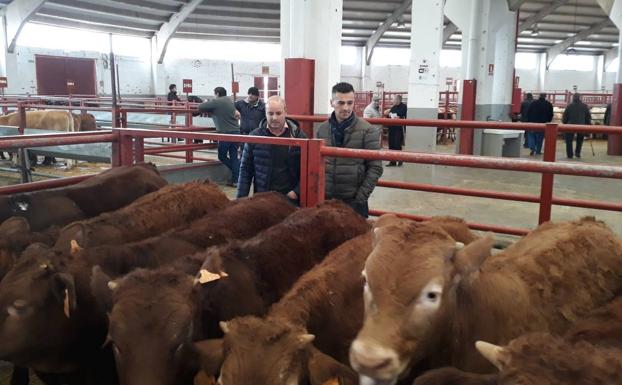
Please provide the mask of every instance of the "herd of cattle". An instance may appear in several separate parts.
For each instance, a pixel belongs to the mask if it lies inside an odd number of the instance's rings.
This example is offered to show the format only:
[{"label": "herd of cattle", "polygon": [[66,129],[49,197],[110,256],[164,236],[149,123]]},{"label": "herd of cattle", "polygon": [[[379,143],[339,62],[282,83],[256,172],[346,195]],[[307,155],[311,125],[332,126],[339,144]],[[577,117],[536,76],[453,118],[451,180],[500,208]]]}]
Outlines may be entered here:
[{"label": "herd of cattle", "polygon": [[29,369],[48,385],[176,385],[180,384],[263,385],[453,384],[478,385],[622,384],[622,298],[622,241],[603,223],[590,218],[542,225],[504,250],[494,250],[491,236],[477,237],[459,218],[441,217],[420,223],[388,215],[368,223],[343,204],[332,200],[312,208],[297,209],[276,192],[231,201],[214,185],[204,181],[169,186],[151,164],[115,168],[71,187],[0,197],[0,359],[14,364],[12,385],[29,384]]}]

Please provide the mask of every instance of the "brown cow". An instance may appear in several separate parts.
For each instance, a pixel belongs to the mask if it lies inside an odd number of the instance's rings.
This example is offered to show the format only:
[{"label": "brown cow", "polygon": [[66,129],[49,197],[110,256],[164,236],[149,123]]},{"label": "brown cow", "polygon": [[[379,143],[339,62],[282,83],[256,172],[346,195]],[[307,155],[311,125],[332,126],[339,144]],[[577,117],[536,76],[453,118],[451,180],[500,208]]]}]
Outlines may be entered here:
[{"label": "brown cow", "polygon": [[[464,372],[454,368],[444,368],[430,371],[416,379],[415,385],[451,385],[455,384],[476,385],[510,385],[522,383],[531,383],[541,385],[608,384],[621,383],[622,371],[622,330],[622,297],[618,298],[605,306],[594,311],[571,326],[562,339],[545,333],[531,333],[512,341],[507,348],[499,348],[480,342],[476,344],[485,357],[500,369],[500,374],[486,375]],[[607,370],[603,374],[603,368],[599,363],[607,362]],[[613,352],[617,358],[605,360]]]},{"label": "brown cow", "polygon": [[589,218],[574,222],[546,223],[501,253],[489,257],[491,240],[484,238],[456,252],[447,233],[423,231],[411,223],[392,220],[387,223],[379,222],[375,231],[375,247],[366,263],[368,291],[367,301],[369,309],[363,327],[351,348],[351,363],[358,372],[375,382],[391,383],[409,368],[426,360],[431,367],[450,365],[465,370],[483,373],[494,369],[474,349],[476,339],[502,344],[529,331],[564,332],[573,321],[611,299],[614,293],[622,288],[622,244],[606,225]]},{"label": "brown cow", "polygon": [[[90,287],[91,273],[94,263],[101,263],[100,254],[90,255],[87,248],[76,255],[62,255],[36,243],[25,250],[18,263],[0,283],[0,305],[7,309],[11,306],[16,306],[24,312],[15,312],[11,315],[5,312],[0,315],[0,340],[10,339],[11,343],[0,345],[0,358],[44,372],[58,373],[87,368],[92,364],[91,360],[98,355],[107,330],[107,317],[92,296]],[[227,204],[225,208],[192,223],[191,227],[176,230],[167,234],[168,241],[179,235],[186,239],[196,240],[201,244],[220,242],[239,237],[250,237],[266,227],[279,222],[296,209],[279,194],[267,193]],[[117,262],[127,255],[120,246],[115,249],[120,251]],[[122,269],[131,269],[130,261],[123,261]],[[118,268],[113,261],[107,261],[109,269]],[[200,266],[201,261],[195,264],[195,273]],[[181,257],[184,250],[180,249],[176,256]],[[227,220],[235,220],[233,226]],[[230,228],[224,228],[224,224],[228,224]]]},{"label": "brown cow", "polygon": [[156,191],[167,184],[166,180],[161,177],[154,165],[145,163],[129,166],[115,167],[74,185],[25,193],[0,196],[0,223],[13,216],[21,216],[27,219],[32,231],[42,231],[53,225],[63,226],[77,220],[96,216],[104,212],[116,210],[134,201],[145,194]]},{"label": "brown cow", "polygon": [[205,368],[217,368],[222,361],[220,383],[230,385],[256,383],[277,385],[308,384],[322,384],[333,378],[338,379],[339,384],[358,384],[358,376],[347,366],[349,345],[362,325],[363,315],[363,302],[362,298],[363,282],[360,272],[371,249],[371,233],[366,233],[343,244],[331,252],[322,262],[303,275],[282,299],[273,305],[265,318],[250,316],[236,318],[220,325],[225,332],[224,341],[225,351],[221,349],[222,340],[209,340],[195,344],[202,353]]},{"label": "brown cow", "polygon": [[[195,257],[206,258],[200,272],[194,279],[197,296],[187,294],[187,282],[180,295],[170,293],[163,280],[159,279],[141,284],[141,289],[131,289],[132,285],[118,285],[113,296],[113,306],[111,311],[110,338],[123,352],[117,357],[117,364],[122,384],[174,385],[174,374],[185,371],[179,366],[186,363],[172,359],[170,353],[179,347],[180,337],[191,336],[190,340],[222,336],[217,323],[240,315],[263,314],[268,306],[280,298],[302,274],[324,258],[328,252],[345,241],[370,230],[368,224],[349,207],[340,202],[328,202],[317,207],[298,210],[279,223],[244,241],[233,241],[226,245],[213,247]],[[107,303],[105,280],[93,275],[95,292]],[[168,297],[161,297],[155,304],[151,299],[153,293],[158,290],[169,292]],[[139,318],[135,316],[135,308],[143,308],[152,303],[153,312],[143,312]],[[178,276],[170,285],[176,287],[178,282],[186,282],[185,273],[177,272]],[[137,333],[145,335],[158,335],[160,340],[138,337]],[[180,308],[200,311],[200,317],[192,313]],[[157,367],[157,378],[147,372]],[[168,316],[173,314],[175,322],[172,326]],[[127,277],[120,282],[134,282]],[[190,301],[200,301],[195,304],[186,304]],[[161,272],[168,276],[169,272]]]},{"label": "brown cow", "polygon": [[142,197],[128,206],[113,212],[105,213],[94,218],[73,223],[62,229],[55,245],[55,249],[68,251],[73,240],[83,247],[92,247],[104,244],[116,244],[130,242],[154,236],[172,228],[183,225],[208,213],[223,208],[229,201],[225,194],[215,184],[199,182],[193,182],[179,185],[169,185],[156,192]]}]

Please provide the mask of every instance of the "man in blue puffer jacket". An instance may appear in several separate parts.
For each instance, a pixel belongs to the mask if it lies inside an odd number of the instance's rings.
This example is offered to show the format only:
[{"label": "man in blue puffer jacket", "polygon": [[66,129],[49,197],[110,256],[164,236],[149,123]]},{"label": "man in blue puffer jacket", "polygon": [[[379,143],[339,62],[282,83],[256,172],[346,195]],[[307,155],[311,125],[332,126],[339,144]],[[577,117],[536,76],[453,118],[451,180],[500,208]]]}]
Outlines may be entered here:
[{"label": "man in blue puffer jacket", "polygon": [[[296,146],[290,146],[247,143],[244,147],[240,167],[237,196],[239,198],[248,196],[252,182],[254,192],[276,191],[286,196],[294,203],[299,203],[300,159],[300,148]],[[286,109],[285,100],[279,96],[274,96],[269,98],[266,104],[266,117],[260,122],[259,127],[250,132],[251,136],[262,136],[292,138],[307,138],[296,121],[286,118]]]}]

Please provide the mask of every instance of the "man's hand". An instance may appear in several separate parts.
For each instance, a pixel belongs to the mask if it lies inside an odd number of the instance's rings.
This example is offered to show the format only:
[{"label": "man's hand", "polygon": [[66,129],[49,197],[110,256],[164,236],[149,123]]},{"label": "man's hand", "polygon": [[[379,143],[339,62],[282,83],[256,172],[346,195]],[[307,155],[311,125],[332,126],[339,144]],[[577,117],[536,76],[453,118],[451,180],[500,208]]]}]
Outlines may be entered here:
[{"label": "man's hand", "polygon": [[240,112],[236,110],[234,114],[234,116],[236,120],[240,120],[241,116]]},{"label": "man's hand", "polygon": [[291,192],[287,193],[287,197],[293,200],[294,200],[298,199],[298,195],[293,191],[289,191]]}]

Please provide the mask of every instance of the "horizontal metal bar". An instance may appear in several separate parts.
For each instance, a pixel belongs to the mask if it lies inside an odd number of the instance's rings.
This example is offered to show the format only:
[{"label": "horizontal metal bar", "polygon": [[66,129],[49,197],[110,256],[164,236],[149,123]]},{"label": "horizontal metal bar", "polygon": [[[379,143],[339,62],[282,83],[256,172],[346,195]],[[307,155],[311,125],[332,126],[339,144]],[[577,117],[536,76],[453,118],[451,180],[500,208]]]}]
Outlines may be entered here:
[{"label": "horizontal metal bar", "polygon": [[212,149],[216,148],[217,144],[194,144],[192,145],[168,145],[155,147],[145,148],[144,153],[147,154],[164,153],[184,151],[189,151],[187,150],[195,151],[205,149]]},{"label": "horizontal metal bar", "polygon": [[0,148],[5,149],[40,147],[55,146],[77,144],[95,143],[112,142],[116,141],[116,134],[99,134],[97,135],[78,136],[43,138],[29,138],[26,136],[13,136],[8,138],[18,138],[16,139],[6,139],[6,138],[0,139]]},{"label": "horizontal metal bar", "polygon": [[[523,236],[529,233],[530,229],[507,227],[501,226],[489,225],[473,222],[467,222],[468,227],[475,230],[486,231],[490,231],[496,233],[506,234],[519,236]],[[393,214],[399,217],[405,218],[417,221],[425,221],[431,219],[432,217],[393,212],[377,210],[369,210],[369,214],[372,216],[380,216],[386,214]]]},{"label": "horizontal metal bar", "polygon": [[212,133],[206,133],[182,131],[164,130],[158,131],[138,129],[127,129],[116,129],[123,135],[148,138],[166,137],[190,139],[204,139],[216,141],[239,142],[297,146],[302,146],[308,139],[282,138],[246,135],[235,135]]},{"label": "horizontal metal bar", "polygon": [[75,184],[99,174],[88,174],[79,176],[62,178],[21,184],[0,187],[0,195],[4,195],[22,193],[35,191],[39,190],[66,186]]},{"label": "horizontal metal bar", "polygon": [[[181,159],[186,159],[186,156],[184,155],[164,154],[160,153],[150,154],[145,153],[145,155],[151,156],[168,158]],[[193,160],[206,162],[207,163],[213,162],[214,163],[219,163],[221,162],[213,159],[212,159],[201,157],[199,157],[193,156]]]},{"label": "horizontal metal bar", "polygon": [[490,169],[501,170],[546,173],[581,176],[622,179],[622,167],[618,167],[599,165],[587,165],[562,162],[540,162],[528,160],[519,160],[491,157],[485,157],[461,155],[434,154],[399,151],[354,149],[323,146],[321,150],[322,155],[327,156],[376,160],[398,161],[415,163]]},{"label": "horizontal metal bar", "polygon": [[112,134],[112,130],[99,130],[95,131],[68,132],[60,133],[56,132],[36,134],[16,135],[9,135],[0,137],[0,141],[3,140],[30,139],[45,139],[56,138],[79,137]]}]

